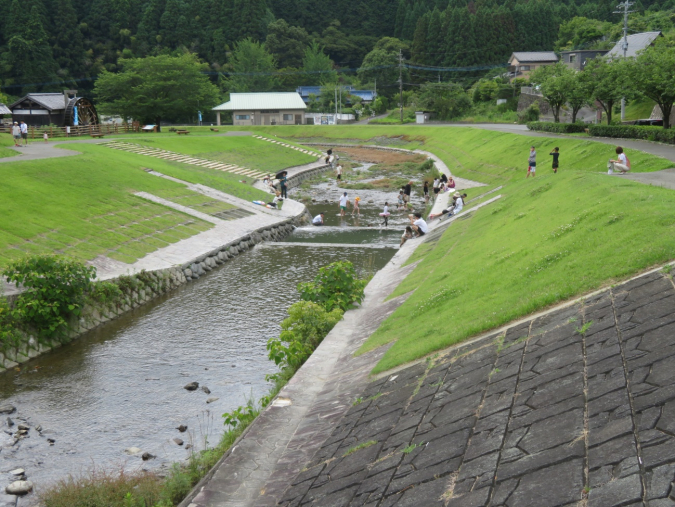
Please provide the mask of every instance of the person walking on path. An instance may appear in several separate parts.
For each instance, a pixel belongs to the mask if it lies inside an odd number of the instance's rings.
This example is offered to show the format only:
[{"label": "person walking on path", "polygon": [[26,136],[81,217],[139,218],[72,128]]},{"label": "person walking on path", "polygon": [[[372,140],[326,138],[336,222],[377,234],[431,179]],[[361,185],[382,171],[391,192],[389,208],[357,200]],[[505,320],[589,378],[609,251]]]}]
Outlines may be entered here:
[{"label": "person walking on path", "polygon": [[347,192],[344,192],[342,196],[339,198],[340,216],[344,217],[349,204],[348,195],[347,197]]},{"label": "person walking on path", "polygon": [[555,147],[553,151],[549,154],[553,157],[552,168],[554,173],[558,173],[557,172],[559,165],[559,148]]},{"label": "person walking on path", "polygon": [[353,207],[351,215],[354,216],[355,212],[359,217],[360,215],[360,210],[359,205],[360,201],[360,197],[357,196],[353,205]]},{"label": "person walking on path", "polygon": [[17,147],[21,147],[20,141],[21,137],[21,129],[18,123],[19,122],[14,122],[12,129],[12,133],[14,141],[14,146]]},{"label": "person walking on path", "polygon": [[338,164],[336,170],[337,177],[336,178],[337,181],[341,181],[342,172],[342,168],[341,164]]},{"label": "person walking on path", "polygon": [[610,167],[609,166],[610,174],[617,170],[621,172],[621,174],[626,174],[631,168],[631,164],[629,160],[625,154],[621,146],[617,146],[615,150],[618,156],[617,160],[610,159],[609,163]]},{"label": "person walking on path", "polygon": [[20,128],[21,136],[24,142],[24,146],[27,146],[28,132],[28,128],[27,124],[23,121],[21,121],[20,126]]},{"label": "person walking on path", "polygon": [[534,178],[536,175],[536,151],[534,146],[531,146],[530,152],[528,160],[528,170],[526,178],[530,176],[530,173]]},{"label": "person walking on path", "polygon": [[390,215],[390,213],[388,209],[388,202],[385,202],[383,212],[379,215],[383,217],[383,221],[382,226],[383,224],[386,228],[388,225],[388,219]]}]

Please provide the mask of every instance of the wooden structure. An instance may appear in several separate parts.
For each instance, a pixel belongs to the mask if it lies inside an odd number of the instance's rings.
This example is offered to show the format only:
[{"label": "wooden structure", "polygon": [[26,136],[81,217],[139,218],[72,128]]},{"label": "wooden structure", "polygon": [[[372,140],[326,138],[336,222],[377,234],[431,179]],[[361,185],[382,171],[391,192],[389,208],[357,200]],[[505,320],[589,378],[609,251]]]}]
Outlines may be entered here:
[{"label": "wooden structure", "polygon": [[93,103],[87,98],[77,96],[77,90],[66,90],[62,93],[30,93],[18,100],[9,107],[11,111],[13,121],[19,122],[23,121],[30,126],[42,126],[53,125],[61,127],[95,126],[99,124],[99,118]]},{"label": "wooden structure", "polygon": [[551,50],[546,52],[513,52],[508,62],[509,68],[509,74],[512,79],[519,78],[527,78],[531,72],[542,66],[554,65],[559,61],[558,56]]}]

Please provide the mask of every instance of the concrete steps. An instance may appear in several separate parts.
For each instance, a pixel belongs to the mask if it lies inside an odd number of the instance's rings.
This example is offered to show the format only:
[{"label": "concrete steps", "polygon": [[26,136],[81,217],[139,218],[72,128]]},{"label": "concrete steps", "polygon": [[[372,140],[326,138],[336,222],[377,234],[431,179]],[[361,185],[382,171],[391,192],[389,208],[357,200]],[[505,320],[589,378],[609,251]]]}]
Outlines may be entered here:
[{"label": "concrete steps", "polygon": [[262,179],[265,175],[259,171],[211,160],[186,156],[182,154],[156,148],[148,147],[142,145],[120,141],[110,141],[101,144],[110,148],[140,155],[148,156],[174,162],[178,162],[187,164],[221,171],[257,179]]}]

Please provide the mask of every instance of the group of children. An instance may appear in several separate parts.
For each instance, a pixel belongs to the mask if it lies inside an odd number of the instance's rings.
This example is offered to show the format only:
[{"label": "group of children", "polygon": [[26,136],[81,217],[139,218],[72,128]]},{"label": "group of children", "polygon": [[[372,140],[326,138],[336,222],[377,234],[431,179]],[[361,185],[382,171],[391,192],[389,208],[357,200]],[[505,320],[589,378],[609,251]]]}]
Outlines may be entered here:
[{"label": "group of children", "polygon": [[[532,175],[534,178],[536,175],[536,158],[537,154],[534,146],[531,146],[529,155],[528,160],[528,169],[526,178]],[[559,147],[555,147],[553,151],[549,155],[553,157],[552,164],[553,173],[557,173],[559,166]]]}]

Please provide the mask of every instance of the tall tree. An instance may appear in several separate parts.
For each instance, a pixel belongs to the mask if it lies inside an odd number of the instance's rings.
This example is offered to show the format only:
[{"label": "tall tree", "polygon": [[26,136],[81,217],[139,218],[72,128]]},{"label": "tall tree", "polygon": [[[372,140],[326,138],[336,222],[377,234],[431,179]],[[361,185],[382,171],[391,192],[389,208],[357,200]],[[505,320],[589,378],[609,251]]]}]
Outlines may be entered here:
[{"label": "tall tree", "polygon": [[262,92],[274,90],[277,83],[276,74],[276,63],[273,56],[266,50],[265,45],[247,38],[237,43],[231,57],[229,72],[224,84],[229,92]]},{"label": "tall tree", "polygon": [[655,102],[659,107],[662,113],[663,127],[667,129],[671,127],[670,120],[675,99],[675,48],[672,41],[662,40],[638,55],[636,59],[628,62],[627,71],[639,94]]},{"label": "tall tree", "polygon": [[[361,66],[358,71],[358,77],[364,83],[373,84],[376,80],[378,89],[383,89],[385,94],[391,95],[397,92],[398,88],[399,68],[399,52],[401,52],[406,56],[409,50],[408,44],[395,38],[385,37],[380,40],[372,51],[366,55]],[[409,71],[403,67],[403,80],[409,79]]]},{"label": "tall tree", "polygon": [[58,72],[60,76],[78,78],[84,78],[86,73],[84,40],[78,23],[77,14],[72,4],[72,0],[56,0],[57,7],[53,21],[54,27],[54,34],[52,42],[53,56],[59,68]]},{"label": "tall tree", "polygon": [[560,123],[560,110],[568,102],[568,95],[575,71],[563,63],[558,63],[554,65],[538,67],[530,76],[530,82],[539,86],[544,99],[550,104],[554,117],[554,123]]},{"label": "tall tree", "polygon": [[277,62],[280,67],[293,67],[297,68],[301,66],[305,51],[309,43],[309,36],[305,29],[294,26],[290,26],[284,19],[279,19],[268,25],[265,46],[270,53],[274,56]]},{"label": "tall tree", "polygon": [[306,48],[303,60],[303,70],[305,74],[305,78],[308,83],[319,83],[323,85],[337,81],[337,74],[333,68],[333,63],[329,57],[323,52],[323,48],[318,43],[314,42],[310,46]]},{"label": "tall tree", "polygon": [[168,55],[122,60],[122,72],[114,73],[103,71],[96,82],[94,92],[98,100],[98,108],[102,113],[120,116],[124,118],[133,118],[143,122],[152,122],[160,126],[162,119],[177,121],[188,119],[199,108],[209,108],[218,102],[218,90],[203,72],[209,68],[190,53],[175,57]]},{"label": "tall tree", "polygon": [[634,87],[629,77],[626,66],[626,62],[622,60],[618,61],[608,62],[603,59],[594,59],[587,63],[584,72],[588,74],[591,85],[590,98],[595,102],[599,103],[606,114],[608,124],[611,124],[614,106],[621,101],[622,98],[631,98],[634,93]]}]

